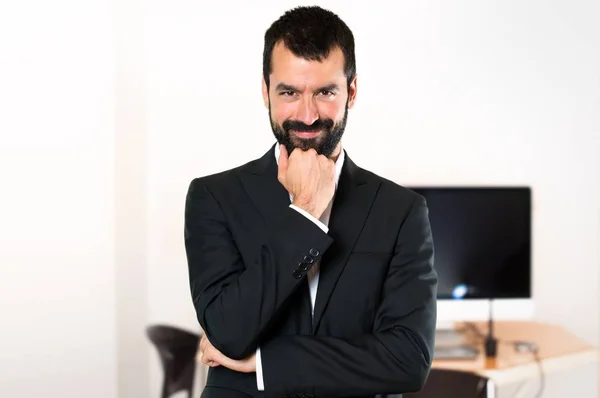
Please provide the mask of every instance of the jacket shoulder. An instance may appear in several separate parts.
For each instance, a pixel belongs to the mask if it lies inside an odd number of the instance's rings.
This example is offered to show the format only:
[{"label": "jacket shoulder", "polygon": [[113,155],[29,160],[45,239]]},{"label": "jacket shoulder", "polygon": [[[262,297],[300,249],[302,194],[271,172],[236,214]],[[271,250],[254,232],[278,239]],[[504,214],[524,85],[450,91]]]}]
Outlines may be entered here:
[{"label": "jacket shoulder", "polygon": [[403,185],[388,178],[379,175],[370,171],[361,168],[361,170],[369,179],[378,181],[380,185],[379,194],[385,201],[392,201],[398,205],[403,205],[402,207],[406,206],[409,208],[419,201],[423,201],[425,200],[423,196],[411,189]]},{"label": "jacket shoulder", "polygon": [[225,170],[219,172],[193,178],[190,183],[190,189],[201,187],[205,187],[212,191],[220,191],[227,190],[236,185],[237,187],[239,175],[248,171],[256,165],[257,160],[253,160],[244,164]]}]

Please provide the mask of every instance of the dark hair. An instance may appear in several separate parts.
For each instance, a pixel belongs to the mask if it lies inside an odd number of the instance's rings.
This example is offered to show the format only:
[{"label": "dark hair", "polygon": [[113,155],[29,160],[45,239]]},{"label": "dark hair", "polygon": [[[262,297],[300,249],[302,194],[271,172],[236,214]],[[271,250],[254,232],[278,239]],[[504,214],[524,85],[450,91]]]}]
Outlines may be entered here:
[{"label": "dark hair", "polygon": [[329,52],[336,47],[340,48],[344,56],[344,72],[349,86],[356,73],[355,47],[353,34],[346,24],[334,13],[317,6],[303,6],[288,11],[272,24],[266,32],[264,39],[263,64],[263,76],[269,88],[269,76],[272,70],[272,54],[275,44],[282,40],[286,48],[290,50],[293,54],[304,59],[320,61],[328,56]]}]

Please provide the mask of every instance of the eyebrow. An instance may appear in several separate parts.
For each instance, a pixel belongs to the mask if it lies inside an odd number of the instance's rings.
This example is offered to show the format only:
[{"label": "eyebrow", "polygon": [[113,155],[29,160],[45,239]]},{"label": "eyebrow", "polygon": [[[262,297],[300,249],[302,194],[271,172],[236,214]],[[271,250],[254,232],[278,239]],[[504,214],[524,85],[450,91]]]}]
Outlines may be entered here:
[{"label": "eyebrow", "polygon": [[[275,89],[277,91],[290,91],[297,92],[302,91],[295,87],[295,86],[283,83],[278,83]],[[324,90],[329,91],[339,91],[340,89],[338,85],[334,83],[328,85],[317,88],[318,89],[314,92],[319,92]]]}]

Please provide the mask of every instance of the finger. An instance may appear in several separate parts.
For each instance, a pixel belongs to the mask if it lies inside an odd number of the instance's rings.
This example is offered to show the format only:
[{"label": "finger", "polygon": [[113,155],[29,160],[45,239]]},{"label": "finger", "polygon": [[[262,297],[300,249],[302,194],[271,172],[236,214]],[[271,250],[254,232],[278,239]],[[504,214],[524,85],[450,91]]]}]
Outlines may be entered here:
[{"label": "finger", "polygon": [[280,145],[280,152],[278,164],[278,178],[281,182],[285,177],[285,175],[287,171],[288,165],[289,155],[285,146],[286,145]]},{"label": "finger", "polygon": [[218,366],[222,365],[224,361],[222,360],[226,358],[226,357],[213,347],[211,346],[212,347],[208,347],[206,351],[203,359],[205,364],[212,367]]},{"label": "finger", "polygon": [[211,359],[209,359],[205,356],[203,352],[200,355],[200,360],[203,364],[207,364],[212,361],[209,360]]},{"label": "finger", "polygon": [[322,155],[319,155],[319,164],[322,169],[324,168],[327,169],[333,167],[334,167],[335,164],[332,159],[330,159]]},{"label": "finger", "polygon": [[229,358],[223,354],[215,348],[211,346],[207,350],[207,355],[209,360],[219,364],[233,370],[237,370],[237,361]]},{"label": "finger", "polygon": [[213,359],[211,355],[210,349],[207,349],[201,353],[201,360],[204,364],[208,364],[209,362],[213,361]]},{"label": "finger", "polygon": [[334,160],[330,158],[326,157],[326,161],[328,166],[332,169],[335,169],[336,164]]}]

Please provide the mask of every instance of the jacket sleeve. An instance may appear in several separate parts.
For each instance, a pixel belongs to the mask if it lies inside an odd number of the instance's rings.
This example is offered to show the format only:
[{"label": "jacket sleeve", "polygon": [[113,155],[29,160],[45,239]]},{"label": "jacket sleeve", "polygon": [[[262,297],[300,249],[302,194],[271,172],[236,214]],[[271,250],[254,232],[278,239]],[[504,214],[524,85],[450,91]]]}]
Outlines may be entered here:
[{"label": "jacket sleeve", "polygon": [[270,226],[268,237],[260,245],[257,256],[244,262],[235,241],[223,210],[202,179],[196,179],[191,182],[186,198],[184,237],[188,266],[191,294],[199,323],[215,348],[232,359],[243,359],[255,352],[260,335],[269,325],[270,320],[285,307],[286,300],[296,289],[314,262],[322,256],[331,244],[332,240],[321,228],[294,209],[288,208],[281,219],[274,225]]},{"label": "jacket sleeve", "polygon": [[376,314],[373,333],[346,339],[324,336],[281,336],[261,344],[261,352],[265,392],[270,393],[302,393],[306,394],[352,396],[382,394],[400,394],[420,390],[428,376],[432,363],[436,315],[437,276],[433,266],[433,243],[425,200],[419,196],[401,227],[397,238],[396,247],[384,284],[382,298]]}]

